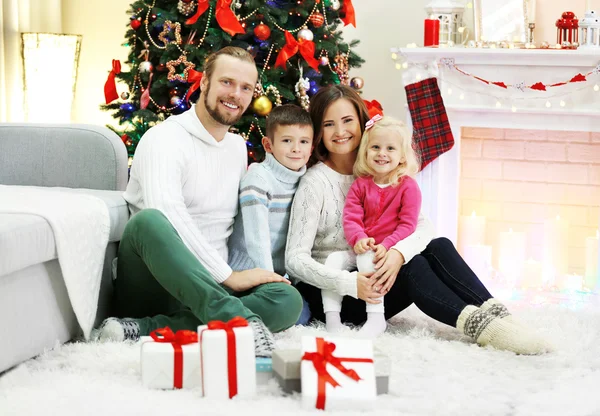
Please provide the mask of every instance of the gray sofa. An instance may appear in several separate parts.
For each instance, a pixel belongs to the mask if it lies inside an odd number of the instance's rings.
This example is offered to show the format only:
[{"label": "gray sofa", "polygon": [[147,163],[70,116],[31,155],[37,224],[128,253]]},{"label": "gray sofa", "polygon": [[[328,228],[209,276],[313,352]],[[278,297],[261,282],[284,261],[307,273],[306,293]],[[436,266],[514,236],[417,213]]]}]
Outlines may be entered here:
[{"label": "gray sofa", "polygon": [[[108,205],[111,224],[110,235],[105,258],[96,325],[108,315],[112,290],[112,261],[117,253],[118,244],[129,215],[127,205],[122,196],[128,177],[128,161],[125,146],[117,135],[105,127],[72,124],[64,125],[0,124],[0,184],[63,188],[71,192],[84,192],[101,198]],[[23,361],[79,336],[81,332],[70,304],[58,261],[52,229],[44,218],[32,215],[2,213],[0,200],[0,373]]]}]

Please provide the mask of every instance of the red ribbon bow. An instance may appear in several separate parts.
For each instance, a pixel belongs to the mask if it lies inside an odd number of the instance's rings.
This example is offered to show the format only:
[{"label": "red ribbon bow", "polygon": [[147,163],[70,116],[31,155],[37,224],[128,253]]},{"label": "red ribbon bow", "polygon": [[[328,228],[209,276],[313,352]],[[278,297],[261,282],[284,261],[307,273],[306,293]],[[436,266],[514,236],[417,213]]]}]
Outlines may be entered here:
[{"label": "red ribbon bow", "polygon": [[356,27],[355,15],[355,10],[354,8],[351,0],[343,0],[343,5],[340,11],[341,19],[344,22],[345,26],[351,24],[355,27]]},{"label": "red ribbon bow", "polygon": [[319,61],[314,58],[315,50],[315,45],[312,41],[302,40],[296,40],[292,34],[285,30],[286,45],[281,50],[277,58],[275,66],[286,69],[286,62],[299,51],[309,65],[309,66],[318,71]]},{"label": "red ribbon bow", "polygon": [[228,373],[229,398],[232,398],[238,394],[237,371],[237,357],[235,335],[233,329],[237,327],[248,327],[248,322],[244,318],[237,316],[226,323],[222,321],[210,321],[207,325],[209,330],[225,330],[227,339],[227,351]]},{"label": "red ribbon bow", "polygon": [[[231,9],[232,0],[218,0],[216,7],[216,14],[215,12],[216,19],[222,29],[231,36],[245,33],[245,29],[240,23]],[[195,24],[198,19],[209,7],[209,0],[198,0],[198,5],[196,13],[186,21],[187,25]]]},{"label": "red ribbon bow", "polygon": [[198,336],[196,332],[187,330],[180,330],[175,333],[168,327],[165,327],[152,331],[150,335],[155,342],[164,343],[171,343],[174,349],[174,388],[179,389],[183,388],[183,356],[182,345],[184,345],[198,342]]},{"label": "red ribbon bow", "polygon": [[325,410],[326,392],[326,384],[328,383],[335,387],[341,386],[327,371],[327,364],[331,364],[337,369],[348,377],[357,382],[361,380],[360,376],[356,372],[355,370],[344,367],[341,361],[352,362],[358,362],[373,363],[373,360],[368,358],[349,358],[335,357],[333,353],[337,346],[334,343],[325,341],[324,338],[316,338],[317,348],[317,352],[308,352],[303,355],[302,360],[311,360],[318,375],[318,392],[316,404],[316,409]]},{"label": "red ribbon bow", "polygon": [[367,108],[368,112],[370,118],[372,118],[376,115],[384,116],[383,115],[383,110],[381,104],[376,100],[369,101],[365,100],[363,100]]},{"label": "red ribbon bow", "polygon": [[106,105],[115,100],[119,97],[117,93],[116,88],[115,76],[121,72],[121,65],[120,60],[112,59],[112,69],[109,74],[106,82],[104,86],[104,90]]},{"label": "red ribbon bow", "polygon": [[188,72],[188,76],[187,81],[192,83],[192,84],[187,93],[185,97],[186,101],[189,102],[189,98],[200,86],[201,81],[203,76],[203,72],[195,71],[194,69],[190,69]]}]

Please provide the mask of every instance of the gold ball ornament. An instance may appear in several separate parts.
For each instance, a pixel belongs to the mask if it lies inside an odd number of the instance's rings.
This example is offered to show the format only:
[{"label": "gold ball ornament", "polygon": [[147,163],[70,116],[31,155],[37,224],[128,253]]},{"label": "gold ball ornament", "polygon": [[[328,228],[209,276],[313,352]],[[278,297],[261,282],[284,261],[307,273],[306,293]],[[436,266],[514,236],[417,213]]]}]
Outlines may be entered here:
[{"label": "gold ball ornament", "polygon": [[252,105],[252,110],[258,115],[263,116],[267,116],[271,112],[273,105],[269,98],[263,95],[253,100]]},{"label": "gold ball ornament", "polygon": [[362,89],[364,86],[364,79],[360,77],[353,77],[350,81],[350,86],[355,89],[358,90]]}]

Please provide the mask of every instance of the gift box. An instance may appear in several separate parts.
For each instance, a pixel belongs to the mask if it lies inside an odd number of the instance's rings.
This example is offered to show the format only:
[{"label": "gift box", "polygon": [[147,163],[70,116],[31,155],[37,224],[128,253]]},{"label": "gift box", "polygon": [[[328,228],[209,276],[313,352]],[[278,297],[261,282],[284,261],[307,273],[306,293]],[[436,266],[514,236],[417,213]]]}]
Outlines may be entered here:
[{"label": "gift box", "polygon": [[273,379],[272,362],[272,358],[262,357],[256,357],[256,366],[257,384],[262,385],[267,384],[272,377]]},{"label": "gift box", "polygon": [[303,337],[301,341],[301,350],[302,354],[300,368],[303,408],[329,410],[339,408],[349,409],[372,408],[376,395],[376,389],[372,342],[369,340],[322,337]]},{"label": "gift box", "polygon": [[[273,375],[284,392],[289,394],[302,391],[300,377],[300,372],[302,353],[300,349],[279,349],[274,351],[272,359]],[[374,360],[376,383],[376,391],[378,395],[387,394],[389,391],[389,379],[391,372],[391,360],[379,350],[374,349]]]},{"label": "gift box", "polygon": [[227,322],[212,321],[205,325],[198,327],[198,332],[200,348],[200,363],[202,379],[202,393],[204,397],[216,398],[251,397],[255,395],[257,381],[253,330],[248,325],[247,321],[239,316]]},{"label": "gift box", "polygon": [[160,389],[175,389],[200,387],[201,382],[201,376],[200,361],[198,353],[198,336],[196,332],[190,331],[179,331],[175,333],[167,327],[152,332],[150,337],[141,337],[141,373],[143,385],[149,388]]}]

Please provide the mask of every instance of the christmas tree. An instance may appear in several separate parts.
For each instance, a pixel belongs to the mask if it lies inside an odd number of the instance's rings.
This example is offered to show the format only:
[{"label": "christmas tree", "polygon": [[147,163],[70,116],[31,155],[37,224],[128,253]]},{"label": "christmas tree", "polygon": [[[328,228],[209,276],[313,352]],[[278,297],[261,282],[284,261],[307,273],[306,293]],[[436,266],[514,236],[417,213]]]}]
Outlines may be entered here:
[{"label": "christmas tree", "polygon": [[131,16],[124,46],[130,47],[127,63],[130,71],[121,70],[120,61],[113,61],[113,67],[105,86],[106,103],[100,108],[112,112],[121,127],[112,129],[122,137],[131,158],[142,135],[151,127],[171,115],[186,111],[198,97],[203,64],[209,54],[225,46],[237,46],[248,50],[255,58],[259,76],[253,102],[238,124],[231,129],[247,139],[250,161],[262,159],[263,151],[260,144],[264,130],[265,120],[273,106],[294,102],[308,109],[310,98],[320,87],[337,83],[349,84],[360,91],[364,81],[358,77],[348,80],[348,69],[359,66],[365,61],[352,51],[359,41],[345,43],[340,30],[344,25],[355,24],[354,9],[351,0],[138,0],[131,4]]}]

